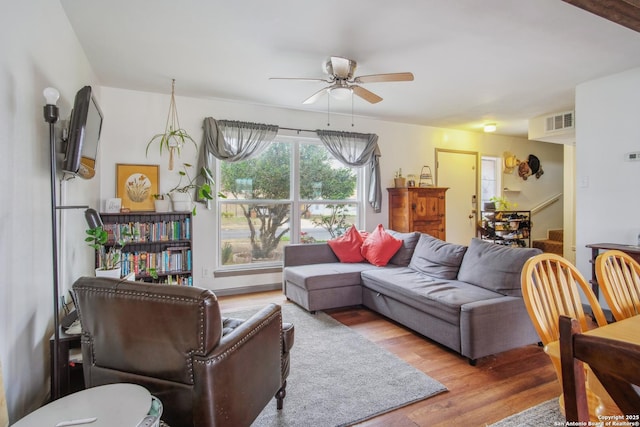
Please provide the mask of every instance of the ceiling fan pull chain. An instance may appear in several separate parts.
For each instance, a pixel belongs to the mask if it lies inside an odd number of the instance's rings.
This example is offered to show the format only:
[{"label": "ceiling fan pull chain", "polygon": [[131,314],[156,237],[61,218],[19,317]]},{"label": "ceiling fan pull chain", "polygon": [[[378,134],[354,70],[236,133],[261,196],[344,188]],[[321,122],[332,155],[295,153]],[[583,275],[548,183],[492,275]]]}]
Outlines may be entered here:
[{"label": "ceiling fan pull chain", "polygon": [[330,127],[330,94],[328,93],[327,99],[328,103],[327,114],[327,126]]},{"label": "ceiling fan pull chain", "polygon": [[353,128],[354,124],[354,104],[353,95],[353,91],[351,91],[351,125]]}]

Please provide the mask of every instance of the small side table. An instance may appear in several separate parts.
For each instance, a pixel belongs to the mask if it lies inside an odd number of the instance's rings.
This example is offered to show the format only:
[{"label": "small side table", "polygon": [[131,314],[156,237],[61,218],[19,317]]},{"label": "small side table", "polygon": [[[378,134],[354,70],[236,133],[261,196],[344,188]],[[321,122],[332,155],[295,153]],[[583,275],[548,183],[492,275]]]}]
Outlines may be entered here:
[{"label": "small side table", "polygon": [[[85,388],[82,368],[82,364],[70,362],[69,354],[72,349],[81,349],[80,334],[74,335],[66,334],[61,326],[60,333],[60,338],[58,350],[58,366],[53,366],[54,337],[50,338],[51,382],[51,400],[55,400],[68,394],[82,390]],[[59,381],[58,387],[55,385],[53,371],[57,370],[57,377]],[[59,389],[59,393],[55,392]]]},{"label": "small side table", "polygon": [[592,253],[591,260],[590,260],[592,271],[592,277],[590,281],[594,293],[596,297],[599,297],[599,286],[595,271],[595,262],[597,257],[602,251],[613,250],[618,250],[628,254],[637,261],[640,262],[640,246],[611,243],[595,243],[593,244],[587,244],[586,247],[591,249]]},{"label": "small side table", "polygon": [[[142,423],[151,410],[153,397],[145,388],[138,385],[123,383],[119,383],[90,388],[74,393],[52,402],[38,409],[17,422],[12,427],[35,427],[65,425],[76,425],[80,427],[135,427],[140,425],[149,426],[158,425],[161,412],[157,415],[156,420],[150,420],[146,423]],[[61,424],[65,422],[81,421],[85,423],[69,424]]]}]

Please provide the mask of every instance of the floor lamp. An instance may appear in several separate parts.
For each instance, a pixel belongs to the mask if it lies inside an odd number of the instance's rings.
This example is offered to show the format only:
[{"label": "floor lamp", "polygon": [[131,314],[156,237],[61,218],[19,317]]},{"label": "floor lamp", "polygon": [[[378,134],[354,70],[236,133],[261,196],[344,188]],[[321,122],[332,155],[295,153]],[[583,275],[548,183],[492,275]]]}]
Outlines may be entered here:
[{"label": "floor lamp", "polygon": [[54,339],[53,344],[52,368],[51,372],[52,380],[51,401],[60,397],[60,381],[58,369],[59,363],[60,332],[59,307],[59,283],[58,238],[57,213],[58,209],[87,209],[88,206],[57,206],[56,181],[57,170],[55,142],[55,124],[58,120],[59,116],[59,111],[56,105],[60,93],[54,88],[48,87],[42,92],[46,100],[46,104],[43,109],[44,119],[49,125],[50,163],[51,210],[52,246],[53,290]]},{"label": "floor lamp", "polygon": [[43,109],[45,122],[49,123],[50,163],[51,214],[52,238],[53,296],[54,332],[53,359],[51,374],[54,389],[50,391],[52,399],[59,396],[59,391],[60,381],[57,367],[58,367],[60,331],[59,330],[59,308],[58,304],[59,294],[58,259],[57,215],[56,176],[55,124],[58,120],[59,116],[59,111],[56,105],[60,93],[54,88],[48,87],[42,92],[46,100],[46,104]]}]

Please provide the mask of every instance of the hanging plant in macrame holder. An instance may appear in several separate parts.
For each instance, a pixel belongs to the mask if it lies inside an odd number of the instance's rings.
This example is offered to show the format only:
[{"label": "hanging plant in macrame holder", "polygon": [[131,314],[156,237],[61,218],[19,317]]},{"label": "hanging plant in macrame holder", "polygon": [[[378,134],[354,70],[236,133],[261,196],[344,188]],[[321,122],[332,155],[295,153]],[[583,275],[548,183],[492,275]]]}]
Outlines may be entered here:
[{"label": "hanging plant in macrame holder", "polygon": [[169,160],[168,169],[173,171],[174,163],[174,152],[179,156],[182,148],[187,141],[191,141],[197,149],[197,145],[191,136],[185,130],[180,127],[175,99],[175,79],[172,79],[172,87],[170,105],[166,123],[165,132],[154,135],[148,143],[146,149],[146,153],[148,156],[149,148],[154,142],[159,141],[159,147],[160,155],[162,155],[163,150],[167,150],[169,154]]}]

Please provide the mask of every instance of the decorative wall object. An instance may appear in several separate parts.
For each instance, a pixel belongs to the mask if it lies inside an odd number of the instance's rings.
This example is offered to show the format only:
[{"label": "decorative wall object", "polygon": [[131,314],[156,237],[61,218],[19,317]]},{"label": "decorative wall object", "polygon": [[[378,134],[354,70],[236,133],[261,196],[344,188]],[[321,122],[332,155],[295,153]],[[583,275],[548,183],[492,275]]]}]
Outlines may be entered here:
[{"label": "decorative wall object", "polygon": [[154,211],[154,200],[152,195],[159,193],[159,165],[129,164],[116,164],[116,196],[122,199],[122,207],[134,211]]},{"label": "decorative wall object", "polygon": [[504,164],[503,173],[507,174],[511,174],[518,166],[520,162],[517,158],[515,154],[513,154],[507,151],[503,153]]},{"label": "decorative wall object", "polygon": [[544,173],[539,160],[534,154],[529,154],[527,161],[520,161],[518,168],[518,174],[523,180],[527,180],[529,176],[534,175],[538,180]]}]

